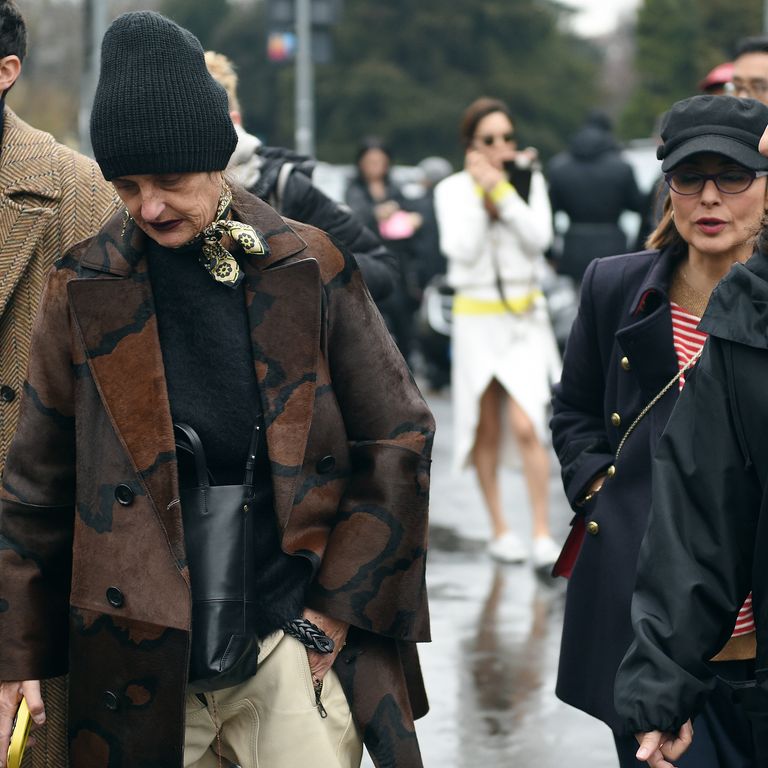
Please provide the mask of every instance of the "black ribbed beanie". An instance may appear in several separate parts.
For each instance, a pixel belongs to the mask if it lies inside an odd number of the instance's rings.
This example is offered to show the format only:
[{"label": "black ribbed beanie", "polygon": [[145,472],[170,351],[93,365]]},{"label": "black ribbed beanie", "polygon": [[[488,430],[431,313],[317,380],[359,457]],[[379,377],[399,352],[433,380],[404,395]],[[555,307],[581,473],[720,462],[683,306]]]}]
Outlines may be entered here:
[{"label": "black ribbed beanie", "polygon": [[224,170],[236,146],[237,137],[230,117],[226,92],[207,71],[202,46],[193,34],[162,15],[151,11],[123,13],[110,26],[103,37],[100,74],[91,115],[90,133],[95,158],[107,180],[126,175],[211,171]]}]

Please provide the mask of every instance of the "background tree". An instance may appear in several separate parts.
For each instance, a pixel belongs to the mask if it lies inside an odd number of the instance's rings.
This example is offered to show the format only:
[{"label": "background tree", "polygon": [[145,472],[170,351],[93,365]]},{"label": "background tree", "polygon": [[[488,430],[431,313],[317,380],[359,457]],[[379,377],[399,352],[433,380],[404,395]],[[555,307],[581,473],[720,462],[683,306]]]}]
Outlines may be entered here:
[{"label": "background tree", "polygon": [[[443,154],[458,163],[461,156],[456,127],[463,108],[478,95],[495,95],[510,102],[521,141],[538,146],[545,158],[559,150],[590,108],[601,102],[596,81],[601,58],[590,44],[567,31],[568,9],[552,0],[454,0],[448,5],[442,0],[345,0],[339,23],[333,28],[334,60],[316,67],[317,156],[332,162],[351,162],[360,137],[375,133],[390,143],[399,162],[412,163],[429,154]],[[272,65],[266,60],[266,0],[110,0],[109,19],[129,8],[157,8],[193,31],[205,46],[232,57],[240,74],[244,117],[247,128],[269,143],[293,146],[293,65]],[[81,3],[70,0],[24,0],[24,10],[31,27],[31,53],[22,77],[8,100],[24,118],[53,132],[58,138],[76,144],[83,33]]]},{"label": "background tree", "polygon": [[620,134],[626,137],[650,135],[658,117],[676,101],[698,93],[698,82],[716,65],[731,59],[734,47],[739,38],[760,33],[762,25],[762,0],[644,0],[637,15],[635,68],[637,77],[635,89],[620,122]]},{"label": "background tree", "polygon": [[[462,109],[479,95],[490,94],[509,100],[523,143],[535,143],[546,156],[556,151],[599,96],[595,85],[599,56],[588,43],[562,30],[566,8],[548,0],[455,0],[448,9],[442,0],[390,0],[386,3],[363,0],[345,0],[339,23],[332,29],[334,52],[331,63],[316,66],[316,116],[318,156],[332,162],[350,162],[360,138],[375,133],[391,145],[399,162],[414,162],[428,154],[442,154],[460,160],[456,126]],[[238,67],[245,124],[270,144],[293,145],[294,66],[266,63],[266,22],[265,3],[198,3],[193,7],[183,0],[164,0],[160,9],[195,32],[204,44],[228,55]]]}]

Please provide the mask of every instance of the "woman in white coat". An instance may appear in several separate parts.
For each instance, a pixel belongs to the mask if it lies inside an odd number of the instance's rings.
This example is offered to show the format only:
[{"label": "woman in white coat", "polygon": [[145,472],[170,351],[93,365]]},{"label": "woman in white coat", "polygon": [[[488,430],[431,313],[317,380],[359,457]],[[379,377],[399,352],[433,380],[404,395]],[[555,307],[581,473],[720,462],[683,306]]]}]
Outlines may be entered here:
[{"label": "woman in white coat", "polygon": [[455,464],[459,467],[474,465],[490,518],[493,536],[488,549],[492,557],[503,562],[520,562],[528,558],[529,549],[510,528],[503,514],[498,477],[498,465],[521,459],[532,510],[532,557],[536,568],[552,566],[560,550],[549,536],[548,511],[549,455],[545,444],[546,414],[552,381],[558,379],[560,360],[540,284],[544,266],[543,253],[552,239],[552,217],[543,174],[531,167],[532,151],[517,151],[513,123],[507,105],[495,99],[479,98],[466,109],[459,129],[466,153],[464,169],[441,182],[434,192],[442,249],[448,260],[448,281],[455,290],[453,323],[452,380],[455,427]]}]

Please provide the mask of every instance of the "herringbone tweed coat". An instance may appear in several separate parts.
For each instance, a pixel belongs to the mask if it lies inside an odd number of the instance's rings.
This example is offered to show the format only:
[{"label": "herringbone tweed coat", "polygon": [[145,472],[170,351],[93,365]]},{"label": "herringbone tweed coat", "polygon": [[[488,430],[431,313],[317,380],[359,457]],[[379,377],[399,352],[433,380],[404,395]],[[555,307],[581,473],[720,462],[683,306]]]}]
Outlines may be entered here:
[{"label": "herringbone tweed coat", "polygon": [[[115,210],[116,200],[112,186],[105,181],[94,162],[56,142],[51,135],[30,127],[6,106],[0,151],[0,473],[18,420],[20,397],[27,366],[33,321],[47,273],[53,263],[77,243],[94,234]],[[63,679],[45,683],[46,698],[49,702],[49,725],[37,733],[38,744],[25,761],[25,765],[65,768],[67,764],[63,715],[66,707],[65,685]]]},{"label": "herringbone tweed coat", "polygon": [[[123,236],[117,214],[96,237],[73,251],[51,273],[36,328],[19,427],[8,457],[2,491],[0,585],[4,613],[0,626],[0,679],[37,678],[69,672],[70,762],[79,768],[181,767],[191,601],[185,554],[171,418],[142,233],[131,225]],[[335,666],[376,765],[401,768],[422,765],[412,720],[427,709],[414,643],[429,639],[425,580],[429,460],[435,423],[370,298],[354,261],[315,228],[287,223],[262,202],[244,192],[235,197],[236,216],[266,233],[272,254],[246,261],[246,298],[256,373],[265,415],[276,514],[285,552],[309,558],[315,572],[307,604],[353,625]],[[108,600],[118,588],[124,600]]]},{"label": "herringbone tweed coat", "polygon": [[0,472],[3,465],[18,417],[21,389],[26,371],[33,321],[47,273],[54,262],[79,242],[93,235],[117,208],[113,186],[104,180],[98,167],[93,161],[56,142],[51,135],[30,127],[6,106],[0,153],[0,385],[7,388],[0,400]]}]

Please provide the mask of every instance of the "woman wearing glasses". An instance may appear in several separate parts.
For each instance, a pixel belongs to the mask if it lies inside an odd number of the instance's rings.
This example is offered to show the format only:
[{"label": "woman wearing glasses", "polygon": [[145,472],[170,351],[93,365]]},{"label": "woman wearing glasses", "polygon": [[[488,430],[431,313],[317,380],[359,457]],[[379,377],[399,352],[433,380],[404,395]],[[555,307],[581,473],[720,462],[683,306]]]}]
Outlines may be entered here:
[{"label": "woman wearing glasses", "polygon": [[[736,263],[746,262],[754,251],[767,203],[765,171],[768,161],[758,153],[758,142],[768,119],[768,107],[756,101],[712,96],[698,96],[676,103],[665,118],[659,155],[670,192],[661,222],[648,240],[649,251],[593,261],[584,275],[579,313],[566,350],[562,378],[553,398],[552,440],[561,462],[565,491],[576,514],[574,530],[586,531],[581,547],[567,547],[555,570],[572,570],[568,587],[557,688],[559,698],[605,722],[612,729],[621,766],[637,766],[635,732],[672,724],[659,704],[669,700],[662,686],[642,695],[629,725],[626,708],[619,714],[614,705],[614,681],[619,665],[633,638],[630,607],[640,544],[646,529],[651,499],[651,459],[678,397],[687,380],[700,378],[693,368],[711,325],[698,325],[715,286]],[[714,676],[710,696],[697,698],[695,729],[695,747],[675,765],[700,768],[752,766],[750,729],[743,714],[731,701],[729,681],[744,682],[754,676],[755,624],[747,588],[731,614],[721,615],[716,635],[710,638],[698,671]],[[688,637],[698,632],[696,623],[711,607],[697,600],[696,578],[680,573],[681,554],[662,556],[657,548],[646,557],[646,568],[653,568],[657,585],[676,595],[684,622],[667,612],[677,631]],[[714,410],[699,410],[695,435],[713,463],[723,460],[718,436],[702,440]],[[694,518],[683,533],[681,549],[701,530],[695,509],[687,510]],[[667,498],[657,513],[669,517],[679,512],[683,497]],[[696,466],[688,460],[685,472],[696,473]],[[628,686],[624,696],[635,698]]]},{"label": "woman wearing glasses", "polygon": [[[710,335],[699,365],[668,425],[654,460],[653,508],[641,549],[632,612],[635,640],[621,665],[616,682],[616,705],[631,730],[644,733],[640,754],[650,765],[666,768],[687,745],[692,735],[685,720],[697,712],[713,684],[710,654],[721,644],[747,593],[754,586],[754,614],[757,619],[756,661],[752,675],[734,693],[749,718],[755,765],[768,765],[768,664],[765,629],[767,576],[765,502],[767,457],[765,381],[768,370],[767,339],[768,269],[763,228],[758,250],[746,264],[734,267],[714,292],[700,327]],[[746,165],[765,177],[768,159],[757,154],[759,135],[768,122],[768,107],[746,102],[754,118],[739,131],[717,137],[718,145],[731,140]],[[766,178],[757,178],[749,189],[732,199],[745,202],[731,209],[746,222],[746,197],[753,199],[755,207],[766,208]],[[699,737],[697,730],[692,742],[694,749]]]},{"label": "woman wearing glasses", "polygon": [[[521,459],[532,510],[532,556],[535,567],[552,567],[558,551],[549,534],[548,513],[549,457],[545,446],[547,409],[551,383],[559,374],[559,356],[540,286],[544,252],[552,238],[551,212],[543,175],[531,165],[536,153],[517,150],[513,123],[507,105],[495,99],[480,98],[465,110],[459,131],[465,151],[465,169],[440,182],[435,189],[435,205],[442,249],[448,260],[448,280],[455,290],[452,347],[452,385],[455,429],[454,456],[456,467],[474,465],[493,529],[488,553],[501,562],[522,562],[529,557],[529,548],[508,526],[502,509],[497,470],[503,459],[512,464],[517,454]],[[514,440],[505,441],[505,432],[511,432]]]}]

